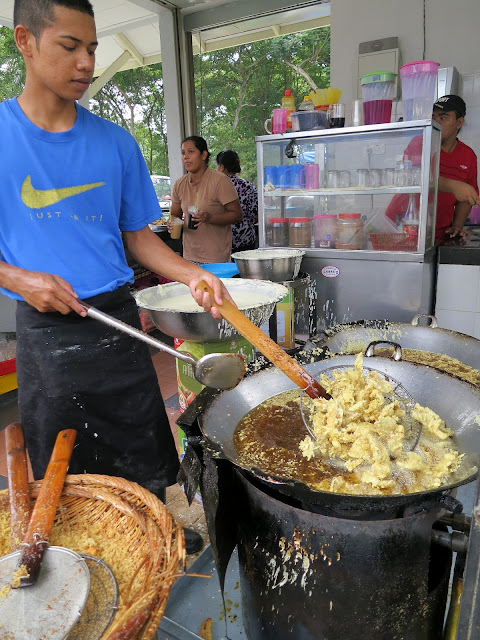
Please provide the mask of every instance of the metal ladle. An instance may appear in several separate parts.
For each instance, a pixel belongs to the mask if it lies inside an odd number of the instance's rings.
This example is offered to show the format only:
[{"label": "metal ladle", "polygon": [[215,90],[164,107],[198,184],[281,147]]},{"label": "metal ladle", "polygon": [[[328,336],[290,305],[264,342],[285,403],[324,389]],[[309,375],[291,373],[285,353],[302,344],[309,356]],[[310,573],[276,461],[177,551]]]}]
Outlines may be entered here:
[{"label": "metal ladle", "polygon": [[191,365],[195,379],[204,385],[212,388],[226,390],[233,389],[243,379],[246,369],[245,359],[241,354],[231,353],[214,353],[206,355],[197,360],[170,347],[164,343],[140,330],[89,305],[85,302],[79,301],[82,306],[86,309],[88,316],[142,341],[157,349],[164,351]]}]

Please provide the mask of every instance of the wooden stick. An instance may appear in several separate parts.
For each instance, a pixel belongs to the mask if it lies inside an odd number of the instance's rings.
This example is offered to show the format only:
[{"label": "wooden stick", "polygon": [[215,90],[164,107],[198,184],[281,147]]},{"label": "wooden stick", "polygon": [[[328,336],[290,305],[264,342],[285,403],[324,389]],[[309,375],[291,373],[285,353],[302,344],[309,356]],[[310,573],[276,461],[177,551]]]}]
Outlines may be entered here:
[{"label": "wooden stick", "polygon": [[298,386],[303,389],[312,398],[323,397],[327,399],[332,398],[325,389],[295,360],[291,357],[259,328],[255,325],[237,308],[224,297],[222,306],[215,304],[214,293],[207,283],[201,281],[196,288],[209,293],[212,302],[218,309],[222,316],[242,335],[294,382]]},{"label": "wooden stick", "polygon": [[36,583],[40,570],[41,564],[55,516],[58,504],[62,491],[77,432],[73,429],[67,429],[59,433],[37,498],[27,530],[21,550],[19,566],[25,565],[28,575],[20,577],[21,587],[26,587]]},{"label": "wooden stick", "polygon": [[27,461],[23,431],[21,423],[12,423],[6,427],[5,436],[7,459],[7,469],[10,505],[11,546],[11,550],[14,551],[22,544],[30,519],[31,510],[30,503],[29,486]]}]

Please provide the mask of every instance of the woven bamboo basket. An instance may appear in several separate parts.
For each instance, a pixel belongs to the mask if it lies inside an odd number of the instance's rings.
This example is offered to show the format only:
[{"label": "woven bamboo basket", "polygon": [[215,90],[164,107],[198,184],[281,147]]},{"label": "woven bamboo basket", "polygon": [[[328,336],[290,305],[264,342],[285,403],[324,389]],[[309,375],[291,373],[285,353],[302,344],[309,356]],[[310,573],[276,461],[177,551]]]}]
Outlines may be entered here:
[{"label": "woven bamboo basket", "polygon": [[[183,531],[158,498],[137,484],[120,478],[101,475],[85,474],[81,475],[67,475],[55,521],[50,538],[50,544],[65,546],[75,551],[98,556],[110,566],[117,580],[120,594],[119,607],[111,623],[102,636],[102,640],[151,640],[155,635],[166,605],[172,584],[183,573],[185,565],[185,548]],[[0,491],[0,556],[10,552],[9,507],[8,491]],[[32,501],[37,497],[41,483],[35,481],[29,485]]]}]

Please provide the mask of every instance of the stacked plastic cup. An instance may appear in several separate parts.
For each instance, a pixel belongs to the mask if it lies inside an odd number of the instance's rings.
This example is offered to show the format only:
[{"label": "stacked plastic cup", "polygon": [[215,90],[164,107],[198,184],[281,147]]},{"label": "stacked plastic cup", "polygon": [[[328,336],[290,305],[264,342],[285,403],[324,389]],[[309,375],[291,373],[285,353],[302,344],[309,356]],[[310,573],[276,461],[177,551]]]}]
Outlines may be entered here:
[{"label": "stacked plastic cup", "polygon": [[436,95],[437,80],[439,63],[433,61],[425,60],[408,63],[400,67],[400,74],[402,89],[402,97],[404,116],[404,121],[416,120],[431,119],[432,115],[433,105]]}]

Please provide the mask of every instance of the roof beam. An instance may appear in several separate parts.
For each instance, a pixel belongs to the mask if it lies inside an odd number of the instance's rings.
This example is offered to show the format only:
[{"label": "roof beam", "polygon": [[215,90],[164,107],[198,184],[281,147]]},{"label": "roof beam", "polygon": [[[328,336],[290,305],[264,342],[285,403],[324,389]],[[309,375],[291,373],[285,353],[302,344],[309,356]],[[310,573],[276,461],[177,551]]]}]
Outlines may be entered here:
[{"label": "roof beam", "polygon": [[201,40],[201,51],[198,43],[198,39],[192,39],[193,43],[193,51],[194,55],[212,52],[227,48],[274,38],[274,37],[286,35],[293,33],[298,33],[303,31],[325,27],[330,25],[330,16],[326,17],[282,26],[275,24],[275,29],[269,27],[235,35],[209,40]]},{"label": "roof beam", "polygon": [[183,19],[185,32],[203,30],[230,23],[289,10],[297,9],[322,4],[324,2],[317,0],[262,0],[261,4],[256,0],[239,0],[227,4],[184,15]]},{"label": "roof beam", "polygon": [[122,69],[125,63],[131,59],[131,55],[129,51],[124,51],[109,67],[102,72],[90,86],[88,92],[89,97],[92,98],[116,73]]},{"label": "roof beam", "polygon": [[144,66],[144,57],[141,53],[131,41],[124,33],[117,33],[114,37],[125,50],[129,52],[134,59],[138,62],[140,66]]}]

